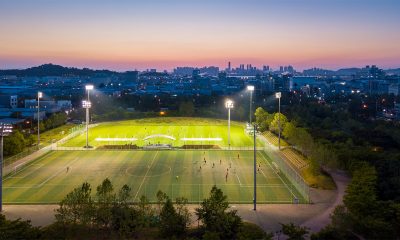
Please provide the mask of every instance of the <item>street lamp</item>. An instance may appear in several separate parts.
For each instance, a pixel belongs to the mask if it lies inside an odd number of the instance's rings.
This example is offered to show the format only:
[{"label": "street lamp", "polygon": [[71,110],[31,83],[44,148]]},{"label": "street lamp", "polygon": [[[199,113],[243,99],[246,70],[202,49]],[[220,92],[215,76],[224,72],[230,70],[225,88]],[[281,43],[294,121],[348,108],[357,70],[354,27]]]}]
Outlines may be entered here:
[{"label": "street lamp", "polygon": [[86,146],[84,147],[89,148],[88,139],[88,133],[89,129],[88,128],[89,114],[89,110],[91,107],[91,102],[89,101],[84,101],[86,100],[82,101],[82,105],[86,110]]},{"label": "street lamp", "polygon": [[12,132],[12,125],[8,124],[0,123],[0,137],[1,135],[0,144],[0,184],[0,213],[2,210],[2,195],[3,171],[3,137],[6,136],[10,135]]},{"label": "street lamp", "polygon": [[226,99],[225,106],[228,110],[228,149],[230,149],[230,108],[231,110],[234,106],[234,105],[233,101],[228,99],[227,101]]},{"label": "street lamp", "polygon": [[39,149],[40,141],[40,98],[44,97],[43,96],[43,93],[39,91],[37,95],[37,100],[38,98],[37,105],[38,103],[37,108],[37,117],[38,127],[37,125],[38,131],[37,129],[38,135],[38,143],[37,145]]},{"label": "street lamp", "polygon": [[254,206],[253,210],[256,211],[257,198],[256,181],[256,169],[257,165],[256,154],[256,134],[257,126],[255,123],[253,126],[254,148],[254,173],[253,171],[254,179],[254,203],[253,201]]},{"label": "street lamp", "polygon": [[280,115],[280,106],[281,92],[277,92],[275,95],[275,96],[278,100],[278,126],[279,130],[278,133],[279,131],[278,140],[278,148],[280,151],[281,147],[280,141],[281,137],[281,130]]},{"label": "street lamp", "polygon": [[247,88],[248,91],[250,91],[250,112],[249,116],[250,115],[249,117],[250,121],[249,119],[249,124],[251,124],[252,120],[252,94],[255,88],[253,85],[248,85]]}]

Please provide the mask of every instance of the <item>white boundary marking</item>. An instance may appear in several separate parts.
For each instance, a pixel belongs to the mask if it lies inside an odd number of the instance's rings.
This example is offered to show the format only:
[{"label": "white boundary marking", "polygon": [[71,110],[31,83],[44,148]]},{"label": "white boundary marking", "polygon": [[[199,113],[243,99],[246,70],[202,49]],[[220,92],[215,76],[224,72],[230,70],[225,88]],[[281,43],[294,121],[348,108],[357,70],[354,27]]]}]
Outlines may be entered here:
[{"label": "white boundary marking", "polygon": [[[156,177],[164,175],[170,173],[172,170],[170,166],[168,166],[169,170],[163,173],[159,174],[152,175],[146,176],[149,177]],[[128,169],[129,170],[133,168],[136,168],[134,167],[128,167],[127,169],[126,167],[125,174],[133,177],[142,177],[144,176],[139,176],[128,173]]]},{"label": "white boundary marking", "polygon": [[[28,167],[25,163],[21,163],[14,167],[14,170],[11,175],[11,172],[10,175],[2,180],[5,181],[12,178],[24,178],[41,168],[45,164],[29,164]],[[13,177],[16,175],[24,171],[25,168],[31,167],[33,166],[37,166],[39,167],[35,168],[31,171],[30,171],[23,176],[21,177]],[[15,170],[17,166],[20,166],[21,164],[22,166],[19,170]]]},{"label": "white boundary marking", "polygon": [[[4,187],[3,185],[3,189],[17,189],[22,188],[20,189],[29,188],[39,188],[41,187],[49,181],[58,175],[63,171],[65,171],[65,165],[61,168],[61,169],[46,179],[40,183],[35,185],[31,185],[27,186],[28,185],[23,184],[23,186],[16,186]],[[74,160],[69,163],[66,164],[68,166],[76,162],[76,161],[80,159],[77,156]],[[59,184],[61,186],[63,186],[66,184]],[[21,177],[22,179],[29,175],[27,175],[24,177]],[[34,172],[30,172],[31,175]],[[58,184],[54,184],[54,185],[58,185]],[[33,170],[36,171],[37,169]]]},{"label": "white boundary marking", "polygon": [[242,186],[242,184],[239,177],[237,173],[235,173],[236,176],[239,182],[240,186],[241,188]]},{"label": "white boundary marking", "polygon": [[99,138],[95,138],[95,141],[101,141],[112,142],[110,141],[114,142],[121,141],[125,142],[136,141],[139,139],[135,138],[103,138],[97,137]]},{"label": "white boundary marking", "polygon": [[[41,187],[42,186],[50,180],[57,176],[59,174],[63,171],[65,171],[65,168],[64,167],[62,168],[54,174],[52,175],[37,186],[37,187]],[[77,156],[73,161],[67,164],[67,167],[71,165],[76,162],[79,158]]]},{"label": "white boundary marking", "polygon": [[145,176],[144,176],[142,181],[137,191],[133,200],[133,202],[135,202],[137,197],[144,182],[146,178],[148,173],[152,166],[157,155],[158,155],[158,151],[157,151],[153,158],[151,163],[145,174]]},{"label": "white boundary marking", "polygon": [[182,138],[179,140],[184,141],[221,141],[224,139],[220,138]]},{"label": "white boundary marking", "polygon": [[[291,196],[292,194],[294,198],[297,198],[296,195],[295,196],[293,192],[290,188],[286,183],[281,177],[280,175],[275,172],[274,172],[281,180],[286,187],[287,189],[291,194]],[[272,165],[271,165],[267,159],[265,159],[265,157],[261,154],[263,159],[267,162],[271,169],[273,169]],[[263,175],[265,176],[264,172],[261,170]]]}]

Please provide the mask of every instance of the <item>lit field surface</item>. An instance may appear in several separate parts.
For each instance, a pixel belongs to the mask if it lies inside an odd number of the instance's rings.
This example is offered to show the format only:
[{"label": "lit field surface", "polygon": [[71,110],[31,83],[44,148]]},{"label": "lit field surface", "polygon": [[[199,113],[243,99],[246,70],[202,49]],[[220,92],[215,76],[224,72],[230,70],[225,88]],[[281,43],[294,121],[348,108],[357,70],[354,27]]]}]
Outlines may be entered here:
[{"label": "lit field surface", "polygon": [[[190,151],[169,151],[53,151],[4,177],[3,190],[3,198],[5,203],[12,204],[34,204],[57,203],[65,197],[73,188],[78,187],[86,181],[92,185],[92,194],[95,195],[95,189],[105,178],[109,178],[117,191],[124,184],[128,184],[132,189],[132,201],[137,202],[141,195],[145,195],[151,202],[156,202],[156,191],[161,190],[167,193],[171,198],[186,197],[191,203],[198,203],[208,196],[210,189],[214,184],[223,190],[231,203],[252,203],[253,195],[253,151],[232,151],[216,150],[208,151],[196,150]],[[265,153],[257,152],[257,159],[260,169],[257,173],[257,201],[265,203],[291,203],[296,196],[300,202],[304,202],[300,195],[290,184],[282,174],[277,174],[271,166],[271,161]]]},{"label": "lit field surface", "polygon": [[[228,133],[227,120],[221,120],[198,118],[152,118],[146,119],[123,121],[107,123],[102,123],[96,127],[89,129],[89,145],[97,147],[104,145],[122,145],[129,144],[136,145],[140,147],[150,144],[170,144],[174,147],[181,147],[184,145],[217,145],[221,147],[228,147]],[[252,137],[245,133],[245,124],[231,121],[231,147],[249,147],[253,146],[253,142]],[[86,143],[86,134],[84,133],[60,145],[66,147],[83,147]],[[162,138],[156,135],[165,135]],[[167,138],[165,136],[173,137],[174,139]],[[129,141],[124,141],[124,139],[132,139]],[[206,139],[202,141],[197,139]]]}]

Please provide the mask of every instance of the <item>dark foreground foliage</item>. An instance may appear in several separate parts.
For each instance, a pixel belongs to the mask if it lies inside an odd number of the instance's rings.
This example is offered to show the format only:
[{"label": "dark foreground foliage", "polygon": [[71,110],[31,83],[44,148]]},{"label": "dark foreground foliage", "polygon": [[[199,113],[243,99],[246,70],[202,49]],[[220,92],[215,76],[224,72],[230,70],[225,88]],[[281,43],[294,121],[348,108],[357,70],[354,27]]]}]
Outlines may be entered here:
[{"label": "dark foreground foliage", "polygon": [[197,224],[192,224],[191,215],[187,207],[188,200],[179,196],[174,201],[162,191],[157,192],[157,204],[151,204],[143,195],[137,203],[132,203],[131,188],[126,185],[116,191],[109,179],[105,179],[96,189],[96,193],[92,195],[92,186],[86,182],[69,193],[61,202],[55,214],[56,222],[44,228],[33,227],[29,221],[16,220],[12,221],[6,220],[4,216],[0,214],[0,240],[5,239],[222,239],[272,239],[272,234],[268,234],[256,225],[243,222],[240,216],[238,216],[236,210],[230,210],[226,195],[215,186],[211,189],[210,194],[195,211],[197,218]]}]

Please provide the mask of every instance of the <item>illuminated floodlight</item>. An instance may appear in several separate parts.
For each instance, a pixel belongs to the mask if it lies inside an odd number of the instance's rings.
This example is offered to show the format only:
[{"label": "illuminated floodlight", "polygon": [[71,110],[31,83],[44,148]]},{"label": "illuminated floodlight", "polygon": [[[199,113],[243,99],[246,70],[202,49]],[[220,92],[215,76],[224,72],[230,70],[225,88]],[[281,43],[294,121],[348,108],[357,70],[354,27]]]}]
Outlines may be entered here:
[{"label": "illuminated floodlight", "polygon": [[0,123],[0,135],[3,136],[7,136],[11,134],[12,132],[13,127],[11,126],[13,125],[9,124]]},{"label": "illuminated floodlight", "polygon": [[252,91],[254,91],[255,87],[252,85],[248,85],[247,88],[247,90]]},{"label": "illuminated floodlight", "polygon": [[225,106],[226,108],[231,109],[235,106],[234,105],[233,101],[228,99],[227,101],[226,99]]},{"label": "illuminated floodlight", "polygon": [[275,95],[276,98],[279,99],[281,98],[281,92],[277,92]]},{"label": "illuminated floodlight", "polygon": [[82,100],[82,107],[86,109],[92,108],[91,107],[91,102],[89,101],[84,100],[83,102]]},{"label": "illuminated floodlight", "polygon": [[38,98],[42,98],[43,97],[43,93],[39,91],[38,94]]},{"label": "illuminated floodlight", "polygon": [[93,90],[94,88],[94,86],[90,84],[91,85],[86,85],[85,88],[87,90]]}]

